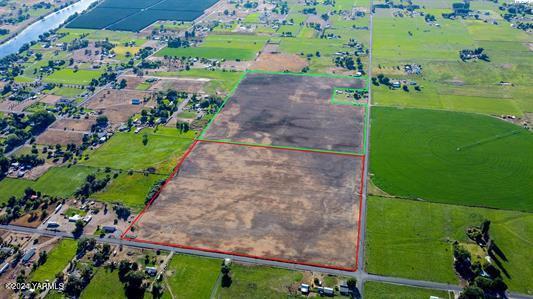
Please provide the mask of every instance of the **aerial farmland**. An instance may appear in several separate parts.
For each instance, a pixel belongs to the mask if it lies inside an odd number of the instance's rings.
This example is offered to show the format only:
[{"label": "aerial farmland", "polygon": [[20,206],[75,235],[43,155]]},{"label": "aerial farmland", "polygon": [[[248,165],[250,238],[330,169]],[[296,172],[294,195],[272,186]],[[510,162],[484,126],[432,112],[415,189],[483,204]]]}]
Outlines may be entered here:
[{"label": "aerial farmland", "polygon": [[531,243],[533,235],[533,139],[532,126],[533,6],[525,2],[470,0],[421,1],[299,0],[150,0],[6,1],[0,3],[0,298],[293,298],[316,297],[366,298],[528,298],[533,296]]}]

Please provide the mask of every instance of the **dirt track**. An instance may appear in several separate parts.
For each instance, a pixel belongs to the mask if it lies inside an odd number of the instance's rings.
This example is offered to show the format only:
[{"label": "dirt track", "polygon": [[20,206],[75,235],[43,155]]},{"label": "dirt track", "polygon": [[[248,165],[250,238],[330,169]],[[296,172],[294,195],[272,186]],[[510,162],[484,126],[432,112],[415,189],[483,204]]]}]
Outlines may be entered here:
[{"label": "dirt track", "polygon": [[135,226],[135,233],[139,239],[235,252],[252,255],[285,259],[301,262],[322,264],[354,268],[356,251],[361,157],[250,147],[216,143],[200,142],[184,162],[178,174],[169,182],[160,195]]}]

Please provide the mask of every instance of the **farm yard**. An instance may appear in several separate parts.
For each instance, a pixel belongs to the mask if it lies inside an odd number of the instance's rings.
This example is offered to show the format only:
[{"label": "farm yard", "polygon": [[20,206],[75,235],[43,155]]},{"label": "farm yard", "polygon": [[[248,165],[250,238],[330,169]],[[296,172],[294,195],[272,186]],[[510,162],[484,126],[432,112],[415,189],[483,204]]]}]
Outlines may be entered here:
[{"label": "farm yard", "polygon": [[[234,252],[269,258],[279,258],[308,263],[322,264],[350,268],[355,266],[355,243],[343,240],[357,240],[357,225],[362,159],[355,156],[273,149],[207,142],[199,142],[183,161],[176,175],[162,190],[158,197],[135,225],[131,232],[139,240]],[[211,198],[219,198],[215,203]],[[331,248],[330,243],[338,244]]]},{"label": "farm yard", "polygon": [[[144,108],[151,108],[155,106],[152,100],[152,94],[149,92],[134,90],[129,90],[103,89],[91,97],[84,105],[85,108],[100,112],[106,116],[112,124],[120,124],[126,122],[130,117],[139,112]],[[133,98],[141,101],[138,105],[132,103]]]}]

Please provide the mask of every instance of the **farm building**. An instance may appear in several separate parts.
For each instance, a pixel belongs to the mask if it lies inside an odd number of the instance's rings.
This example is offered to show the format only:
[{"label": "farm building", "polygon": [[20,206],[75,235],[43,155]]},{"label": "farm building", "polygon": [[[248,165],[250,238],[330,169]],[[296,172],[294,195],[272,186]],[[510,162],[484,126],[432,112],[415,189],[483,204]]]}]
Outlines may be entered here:
[{"label": "farm building", "polygon": [[34,255],[36,251],[35,248],[32,248],[26,252],[22,258],[22,263],[27,263]]}]

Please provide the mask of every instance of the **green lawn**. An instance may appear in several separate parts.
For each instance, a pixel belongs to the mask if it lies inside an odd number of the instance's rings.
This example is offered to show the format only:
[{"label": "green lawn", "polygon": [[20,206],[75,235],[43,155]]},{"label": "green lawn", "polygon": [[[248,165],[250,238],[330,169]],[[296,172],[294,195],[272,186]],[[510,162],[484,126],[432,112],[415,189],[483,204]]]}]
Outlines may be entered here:
[{"label": "green lawn", "polygon": [[447,299],[449,298],[448,293],[444,291],[435,290],[404,286],[385,283],[375,282],[369,281],[365,283],[364,290],[364,294],[365,298],[374,299],[426,299],[432,296]]},{"label": "green lawn", "polygon": [[177,116],[178,118],[193,119],[196,117],[197,113],[193,111],[186,111],[179,113]]},{"label": "green lawn", "polygon": [[143,91],[147,90],[151,87],[151,83],[147,82],[143,82],[139,84],[135,87],[136,90],[140,90]]},{"label": "green lawn", "polygon": [[[175,255],[172,259],[167,268],[168,273],[172,274],[164,279],[170,288],[173,294],[179,298],[193,298],[197,299],[206,298],[210,298],[211,292],[219,275],[222,261],[217,259],[203,258],[186,255]],[[164,293],[166,298],[170,298],[168,291]]]},{"label": "green lawn", "polygon": [[45,92],[54,95],[67,97],[71,98],[76,97],[80,95],[86,91],[84,89],[67,87],[56,87],[51,90]]},{"label": "green lawn", "polygon": [[[97,167],[108,167],[125,170],[144,170],[151,167],[155,168],[157,172],[162,174],[169,173],[175,166],[179,159],[192,143],[192,139],[177,138],[159,134],[154,134],[146,130],[144,130],[135,135],[133,132],[119,133],[115,134],[112,138],[101,147],[89,154],[90,159],[80,162],[85,165]],[[143,135],[147,132],[148,140],[147,145],[143,145]]]},{"label": "green lawn", "polygon": [[29,187],[48,195],[66,198],[73,195],[76,190],[85,182],[87,175],[96,173],[97,169],[89,167],[79,166],[74,166],[70,167],[55,167],[50,169],[37,180],[33,181],[21,179],[4,178],[0,183],[0,202],[6,202],[10,196],[15,196],[19,197],[23,195],[26,188]]},{"label": "green lawn", "polygon": [[249,266],[234,264],[231,269],[232,283],[230,287],[226,288],[218,287],[217,298],[289,298],[288,287],[295,283],[300,282],[303,278],[303,274],[300,272],[276,268],[253,266]]},{"label": "green lawn", "polygon": [[118,273],[118,269],[113,271],[109,270],[109,268],[101,267],[97,269],[95,276],[91,280],[89,284],[83,291],[80,298],[85,299],[99,298],[118,299],[126,298],[124,288],[122,283],[119,279]]},{"label": "green lawn", "polygon": [[47,258],[46,262],[42,265],[37,268],[35,272],[31,273],[30,278],[31,281],[43,282],[48,279],[51,283],[55,279],[55,275],[63,270],[67,266],[69,262],[74,256],[76,252],[77,246],[77,242],[73,240],[64,239],[59,242],[59,244],[50,251]]},{"label": "green lawn", "polygon": [[180,57],[184,56],[199,57],[214,59],[239,60],[253,60],[255,57],[257,52],[262,49],[268,38],[264,36],[249,35],[221,34],[223,35],[210,34],[205,40],[204,42],[197,47],[179,48],[165,48],[156,53],[157,56],[169,56]]},{"label": "green lawn", "polygon": [[102,201],[113,203],[121,203],[128,207],[132,208],[136,211],[140,211],[145,205],[145,200],[146,196],[151,189],[151,188],[157,181],[165,179],[165,176],[159,175],[146,175],[138,173],[134,173],[130,175],[126,173],[122,173],[117,178],[113,179],[109,185],[101,192],[92,195],[91,198]]},{"label": "green lawn", "polygon": [[505,254],[508,262],[502,261],[503,266],[508,272],[511,278],[504,278],[512,291],[533,294],[533,284],[530,278],[533,274],[533,268],[525,266],[531,264],[531,244],[533,244],[533,214],[482,208],[476,208],[399,199],[390,199],[370,196],[368,202],[366,257],[366,270],[370,273],[424,280],[452,283],[458,282],[453,266],[452,242],[456,240],[470,243],[464,231],[467,227],[480,224],[485,218],[491,221],[490,234],[495,243]]},{"label": "green lawn", "polygon": [[82,70],[74,71],[73,69],[63,68],[53,73],[42,80],[47,83],[65,84],[82,85],[89,85],[92,79],[98,79],[103,72],[98,70]]},{"label": "green lawn", "polygon": [[533,134],[515,125],[487,116],[454,112],[428,110],[375,107],[372,112],[371,157],[371,171],[374,183],[385,192],[394,195],[413,198],[421,198],[437,202],[528,211],[533,211],[533,157],[530,150],[533,146]]}]

